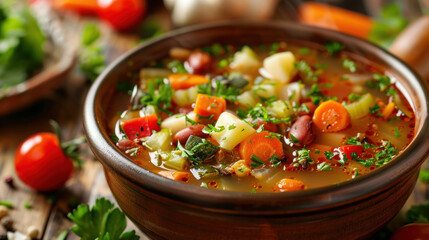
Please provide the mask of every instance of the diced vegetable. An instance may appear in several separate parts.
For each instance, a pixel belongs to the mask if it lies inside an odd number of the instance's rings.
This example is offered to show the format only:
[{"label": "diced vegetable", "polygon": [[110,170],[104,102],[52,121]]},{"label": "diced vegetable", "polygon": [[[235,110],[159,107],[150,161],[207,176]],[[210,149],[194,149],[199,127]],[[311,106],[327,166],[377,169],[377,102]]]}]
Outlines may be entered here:
[{"label": "diced vegetable", "polygon": [[185,146],[185,149],[189,150],[192,154],[192,159],[193,161],[202,162],[211,158],[215,156],[214,155],[218,149],[218,146],[217,146],[210,142],[205,139],[195,136],[191,135],[188,139]]},{"label": "diced vegetable", "polygon": [[260,97],[263,98],[267,99],[276,95],[276,89],[274,85],[268,84],[265,84],[261,85],[257,85],[253,86],[252,90],[255,95]]},{"label": "diced vegetable", "polygon": [[176,154],[175,151],[172,151],[172,152],[164,162],[164,165],[165,167],[177,170],[184,170],[187,164],[187,159],[180,154]]},{"label": "diced vegetable", "polygon": [[234,58],[230,65],[230,68],[234,70],[239,70],[245,72],[253,71],[258,69],[261,64],[255,52],[249,47],[248,46],[244,46],[241,51],[237,52],[234,54]]},{"label": "diced vegetable", "polygon": [[198,93],[197,98],[195,105],[194,111],[197,115],[197,119],[203,117],[209,117],[215,120],[219,118],[220,114],[224,112],[226,109],[226,101],[222,98],[208,95],[204,94],[199,94]]},{"label": "diced vegetable", "polygon": [[345,105],[345,107],[350,116],[351,119],[358,119],[370,113],[370,108],[374,106],[375,102],[371,94],[368,93],[364,95],[358,100],[349,104]]},{"label": "diced vegetable", "polygon": [[405,105],[401,98],[399,94],[395,94],[393,97],[393,101],[400,111],[404,113],[407,117],[413,117],[414,114],[409,110],[407,106],[405,106]]},{"label": "diced vegetable", "polygon": [[370,18],[366,16],[361,14],[325,4],[318,3],[314,2],[307,2],[300,5],[299,10],[300,21],[306,24],[317,26],[339,31],[359,37],[366,38],[369,34],[373,26],[373,22]]},{"label": "diced vegetable", "polygon": [[324,102],[319,105],[315,111],[313,118],[314,125],[324,132],[336,132],[340,131],[344,129],[350,125],[350,117],[345,107],[341,104],[337,102],[332,100],[327,100],[329,101]]},{"label": "diced vegetable", "polygon": [[161,126],[162,128],[166,128],[170,129],[173,135],[177,133],[179,131],[191,125],[189,121],[196,121],[197,115],[193,112],[191,112],[186,115],[184,114],[178,114],[171,116],[167,118],[162,121]]},{"label": "diced vegetable", "polygon": [[297,71],[296,70],[294,65],[295,61],[295,56],[290,51],[286,52],[277,53],[264,59],[263,65],[264,67],[270,74],[273,79],[279,81],[283,83],[288,83],[295,75]]},{"label": "diced vegetable", "polygon": [[158,131],[160,130],[160,126],[158,124],[158,118],[155,114],[151,114],[151,115],[126,121],[125,120],[122,124],[122,128],[127,136],[130,140],[134,140],[140,138],[146,137],[152,135],[152,131]]},{"label": "diced vegetable", "polygon": [[163,150],[167,150],[171,148],[172,134],[170,129],[165,128],[160,131],[153,134],[146,140],[144,141],[143,145],[147,147],[152,151]]},{"label": "diced vegetable", "polygon": [[232,168],[229,170],[237,176],[240,177],[242,177],[250,175],[251,169],[248,165],[247,166],[245,160],[240,160],[236,162],[230,167]]},{"label": "diced vegetable", "polygon": [[394,110],[395,109],[395,105],[394,102],[390,102],[384,109],[382,112],[383,117],[386,121],[388,119]]},{"label": "diced vegetable", "polygon": [[294,112],[293,108],[292,107],[288,102],[280,100],[278,100],[269,104],[267,108],[267,112],[275,117],[282,118],[286,118],[291,116]]},{"label": "diced vegetable", "polygon": [[[338,151],[339,151],[341,155],[346,154],[347,158],[347,159],[351,160],[357,157],[361,157],[362,153],[364,149],[363,146],[359,145],[344,145],[340,147],[339,146]],[[356,155],[354,158],[352,153],[355,153]]]},{"label": "diced vegetable", "polygon": [[97,0],[59,0],[55,1],[52,1],[55,7],[56,7],[73,11],[83,14],[96,14],[99,9],[99,6]]},{"label": "diced vegetable", "polygon": [[281,100],[287,101],[294,102],[298,103],[300,100],[302,95],[302,91],[304,87],[304,84],[298,82],[294,82],[286,85],[280,88],[279,91],[278,98]]},{"label": "diced vegetable", "polygon": [[229,112],[223,112],[220,116],[215,126],[216,129],[224,129],[221,131],[213,131],[209,134],[219,143],[220,147],[222,147],[226,149],[231,150],[247,137],[251,135],[257,131],[250,125]]},{"label": "diced vegetable", "polygon": [[295,191],[304,190],[306,189],[306,185],[301,181],[300,180],[284,178],[277,183],[274,188],[274,191],[279,192],[288,192]]},{"label": "diced vegetable", "polygon": [[241,158],[246,161],[246,165],[256,168],[255,164],[251,164],[255,161],[255,155],[257,159],[261,159],[262,163],[257,161],[257,165],[261,166],[261,164],[270,165],[269,159],[275,155],[280,158],[280,159],[284,157],[283,146],[279,139],[269,133],[264,131],[257,133],[253,134],[246,138],[240,143],[239,152]]},{"label": "diced vegetable", "polygon": [[190,177],[190,173],[186,172],[174,171],[162,170],[164,171],[159,171],[158,174],[169,179],[176,181],[184,182],[188,182]]},{"label": "diced vegetable", "polygon": [[252,91],[245,91],[237,97],[237,100],[240,105],[246,107],[253,107],[257,104],[257,100],[255,98],[254,93],[253,95]]},{"label": "diced vegetable", "polygon": [[187,89],[191,87],[207,83],[210,81],[204,76],[202,75],[190,74],[182,73],[180,74],[172,74],[168,76],[168,81],[170,82],[172,89],[177,90],[183,89]]},{"label": "diced vegetable", "polygon": [[196,87],[189,87],[191,88],[180,90],[175,90],[172,96],[172,100],[176,103],[175,104],[181,107],[185,106],[189,106],[195,103],[198,93],[198,88]]},{"label": "diced vegetable", "polygon": [[198,165],[193,166],[190,170],[195,178],[198,179],[208,178],[217,176],[219,175],[219,171],[216,169],[210,166],[202,164],[198,164]]}]

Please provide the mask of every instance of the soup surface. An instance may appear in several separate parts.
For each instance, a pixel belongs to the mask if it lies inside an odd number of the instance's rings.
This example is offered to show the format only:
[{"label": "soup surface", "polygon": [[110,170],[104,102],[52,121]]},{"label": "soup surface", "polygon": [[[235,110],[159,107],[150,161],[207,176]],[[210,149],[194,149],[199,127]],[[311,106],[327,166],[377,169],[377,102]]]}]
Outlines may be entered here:
[{"label": "soup surface", "polygon": [[161,176],[207,188],[234,191],[267,192],[281,192],[302,190],[335,184],[364,175],[386,164],[398,155],[410,142],[414,135],[414,115],[408,103],[395,84],[395,79],[382,69],[358,56],[343,51],[343,45],[335,42],[328,43],[324,46],[312,45],[305,46],[292,43],[279,42],[268,45],[252,46],[225,46],[217,44],[199,49],[174,48],[170,50],[170,56],[145,66],[133,82],[119,82],[117,95],[111,105],[109,126],[112,132],[112,138],[120,149],[135,163]]}]

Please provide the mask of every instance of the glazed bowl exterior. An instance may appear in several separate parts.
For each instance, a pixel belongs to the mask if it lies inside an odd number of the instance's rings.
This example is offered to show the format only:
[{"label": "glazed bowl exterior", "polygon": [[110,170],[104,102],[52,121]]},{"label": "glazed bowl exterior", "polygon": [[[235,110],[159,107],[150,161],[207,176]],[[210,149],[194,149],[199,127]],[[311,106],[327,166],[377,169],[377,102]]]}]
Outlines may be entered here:
[{"label": "glazed bowl exterior", "polygon": [[[293,23],[278,22],[250,23],[236,22],[199,26],[177,30],[143,44],[123,56],[107,68],[92,86],[86,99],[84,113],[84,123],[87,139],[94,154],[104,167],[105,175],[112,192],[120,207],[137,226],[153,239],[337,239],[356,239],[368,237],[394,217],[401,208],[412,191],[415,184],[420,166],[427,156],[429,147],[428,137],[429,131],[426,119],[428,112],[428,92],[426,86],[414,72],[402,62],[381,48],[359,39],[335,32]],[[111,102],[116,86],[116,82],[136,72],[148,62],[165,57],[171,47],[183,47],[191,49],[216,43],[225,44],[255,44],[270,43],[279,41],[313,43],[321,45],[327,42],[337,41],[344,44],[346,52],[362,57],[367,61],[380,65],[396,77],[399,87],[405,94],[415,112],[416,118],[416,136],[406,150],[387,165],[368,174],[347,182],[325,187],[296,192],[282,193],[263,193],[231,192],[207,189],[169,180],[140,167],[128,159],[108,137],[106,108]]]}]

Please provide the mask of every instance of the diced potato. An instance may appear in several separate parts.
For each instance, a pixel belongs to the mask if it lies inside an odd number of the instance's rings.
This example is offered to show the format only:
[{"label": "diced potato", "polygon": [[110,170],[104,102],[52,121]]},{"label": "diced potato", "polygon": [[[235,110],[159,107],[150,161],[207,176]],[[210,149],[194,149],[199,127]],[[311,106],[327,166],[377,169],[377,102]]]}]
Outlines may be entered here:
[{"label": "diced potato", "polygon": [[[191,125],[190,124],[190,123],[186,121],[185,115],[183,114],[176,114],[165,119],[161,124],[161,128],[166,128],[170,129],[173,135],[177,133],[179,131]],[[196,121],[196,114],[193,112],[191,112],[187,114],[188,118],[194,121]]]},{"label": "diced potato", "polygon": [[288,83],[295,75],[297,71],[296,70],[294,65],[295,61],[295,56],[290,51],[286,52],[277,53],[264,59],[263,66],[272,77],[275,80],[279,81],[283,83]]},{"label": "diced potato", "polygon": [[220,132],[216,132],[214,131],[209,134],[218,142],[220,146],[226,149],[231,150],[247,137],[251,135],[257,131],[247,123],[232,114],[227,112],[223,112],[216,123],[215,127],[218,129],[222,126],[224,127],[224,130]]},{"label": "diced potato", "polygon": [[232,165],[230,169],[231,172],[236,174],[236,176],[241,177],[247,176],[250,175],[251,169],[245,164],[245,160],[239,160]]},{"label": "diced potato", "polygon": [[287,101],[298,103],[300,100],[302,96],[302,91],[304,87],[304,84],[296,82],[294,82],[281,87],[279,90],[278,94],[278,98],[282,100]]},{"label": "diced potato", "polygon": [[172,133],[170,129],[165,128],[160,131],[153,134],[142,144],[152,151],[162,150],[166,150],[171,149],[171,145],[170,144],[172,140]]},{"label": "diced potato", "polygon": [[240,105],[246,107],[252,107],[256,105],[257,101],[255,98],[254,93],[253,95],[252,91],[245,91],[237,97],[237,100]]},{"label": "diced potato", "polygon": [[267,106],[267,111],[275,117],[281,118],[285,118],[291,116],[294,112],[294,111],[291,104],[285,101],[279,100],[278,100],[269,104],[269,106]]},{"label": "diced potato", "polygon": [[245,71],[243,72],[255,71],[259,68],[261,64],[257,56],[253,50],[249,47],[248,46],[244,46],[241,51],[235,53],[234,56],[233,60],[230,65],[230,68],[234,70]]},{"label": "diced potato", "polygon": [[272,97],[276,95],[276,89],[274,85],[272,84],[265,84],[261,85],[254,85],[252,88],[253,93],[257,96],[264,98],[268,98]]},{"label": "diced potato", "polygon": [[180,90],[175,90],[172,96],[172,100],[180,107],[187,106],[193,105],[191,104],[195,103],[198,93],[198,87],[191,87],[191,88]]}]

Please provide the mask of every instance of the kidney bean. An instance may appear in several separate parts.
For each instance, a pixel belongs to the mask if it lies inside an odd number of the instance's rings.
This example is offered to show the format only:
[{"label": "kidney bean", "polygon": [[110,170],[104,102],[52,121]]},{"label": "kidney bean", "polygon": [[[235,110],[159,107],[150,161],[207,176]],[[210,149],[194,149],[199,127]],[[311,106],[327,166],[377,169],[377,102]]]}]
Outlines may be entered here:
[{"label": "kidney bean", "polygon": [[191,135],[192,135],[203,138],[207,137],[209,135],[202,131],[205,126],[203,125],[194,125],[189,127],[188,127],[181,130],[174,135],[173,140],[174,143],[177,143],[177,141],[181,141],[180,142],[183,146]]},{"label": "kidney bean", "polygon": [[312,116],[313,115],[315,110],[318,107],[312,102],[304,102],[303,105],[304,103],[307,107],[309,111],[304,111],[302,110],[297,113],[298,115],[299,116],[308,115]]},{"label": "kidney bean", "polygon": [[143,150],[143,147],[134,141],[129,139],[123,139],[117,142],[119,143],[116,144],[120,150],[126,153],[129,150],[137,148],[139,149],[136,151],[136,155],[140,155]]},{"label": "kidney bean", "polygon": [[257,119],[252,121],[253,124],[258,124],[253,128],[257,129],[262,125],[264,125],[264,129],[265,131],[274,132],[278,132],[278,128],[277,125],[271,122],[266,122],[260,119]]},{"label": "kidney bean", "polygon": [[314,139],[314,128],[313,123],[310,116],[308,115],[304,115],[300,117],[299,117],[292,126],[290,131],[289,132],[289,137],[290,139],[292,134],[299,142],[294,144],[301,145],[309,145]]},{"label": "kidney bean", "polygon": [[213,67],[213,61],[210,55],[204,52],[195,52],[191,54],[187,60],[187,69],[190,73],[197,74],[204,74],[211,71]]}]

